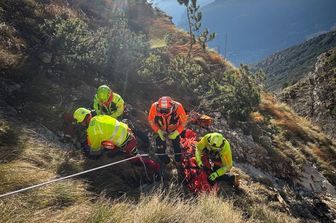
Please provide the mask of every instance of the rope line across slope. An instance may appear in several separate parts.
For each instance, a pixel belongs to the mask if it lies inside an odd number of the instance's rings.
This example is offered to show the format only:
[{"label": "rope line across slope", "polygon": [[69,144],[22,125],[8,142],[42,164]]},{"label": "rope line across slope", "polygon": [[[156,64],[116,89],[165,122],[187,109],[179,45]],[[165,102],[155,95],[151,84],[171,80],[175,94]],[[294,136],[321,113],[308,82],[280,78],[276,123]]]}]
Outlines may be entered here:
[{"label": "rope line across slope", "polygon": [[[111,166],[118,164],[138,158],[149,156],[149,154],[138,154],[138,155],[128,158],[118,161],[104,165],[90,169],[80,172],[63,177],[58,178],[45,182],[31,186],[17,190],[0,195],[0,198],[6,197],[12,195],[26,191],[30,190],[31,189],[37,188],[54,183],[78,176],[91,172],[105,168]],[[167,155],[165,154],[156,154],[154,155],[160,156]],[[179,155],[182,153],[177,153],[174,155]]]}]

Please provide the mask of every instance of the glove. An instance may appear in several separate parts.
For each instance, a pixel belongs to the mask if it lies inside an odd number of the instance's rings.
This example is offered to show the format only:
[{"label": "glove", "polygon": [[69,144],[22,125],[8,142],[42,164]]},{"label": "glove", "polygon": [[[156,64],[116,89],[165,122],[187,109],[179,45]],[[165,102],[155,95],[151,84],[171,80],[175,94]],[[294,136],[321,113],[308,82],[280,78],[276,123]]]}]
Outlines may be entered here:
[{"label": "glove", "polygon": [[158,130],[158,132],[157,133],[162,141],[165,141],[166,139],[164,135],[162,130]]},{"label": "glove", "polygon": [[212,172],[214,173],[210,174],[209,179],[210,181],[214,181],[217,177],[219,177],[218,173],[216,172]]},{"label": "glove", "polygon": [[168,137],[169,139],[173,140],[177,138],[180,134],[176,129],[175,131],[169,134]]}]

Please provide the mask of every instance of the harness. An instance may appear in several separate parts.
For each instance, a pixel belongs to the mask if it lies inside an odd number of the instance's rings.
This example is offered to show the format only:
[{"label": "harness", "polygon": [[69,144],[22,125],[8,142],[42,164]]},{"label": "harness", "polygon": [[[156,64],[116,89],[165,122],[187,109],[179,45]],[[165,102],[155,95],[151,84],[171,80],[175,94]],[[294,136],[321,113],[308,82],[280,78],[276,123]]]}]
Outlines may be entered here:
[{"label": "harness", "polygon": [[206,147],[207,149],[205,151],[206,157],[207,155],[209,162],[211,170],[212,169],[216,166],[222,166],[222,163],[220,155],[220,151],[207,150],[209,149]]},{"label": "harness", "polygon": [[113,95],[112,93],[108,100],[104,103],[98,103],[99,107],[99,108],[102,112],[102,113],[110,115],[117,110],[117,106],[116,105],[113,101]]},{"label": "harness", "polygon": [[169,126],[173,125],[177,125],[179,121],[179,116],[177,114],[177,107],[175,103],[173,109],[173,110],[171,114],[166,116],[157,114],[154,119],[154,121],[160,128],[166,130],[164,131],[169,132]]}]

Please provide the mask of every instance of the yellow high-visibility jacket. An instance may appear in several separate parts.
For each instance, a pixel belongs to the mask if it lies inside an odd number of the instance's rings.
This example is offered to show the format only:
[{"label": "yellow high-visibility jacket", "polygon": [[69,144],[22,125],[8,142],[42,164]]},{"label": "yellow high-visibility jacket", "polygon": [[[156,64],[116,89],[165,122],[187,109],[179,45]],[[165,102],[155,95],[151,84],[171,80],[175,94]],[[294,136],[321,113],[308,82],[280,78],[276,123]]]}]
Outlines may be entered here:
[{"label": "yellow high-visibility jacket", "polygon": [[98,115],[108,115],[114,118],[118,118],[123,115],[124,109],[124,101],[120,95],[116,93],[113,92],[113,94],[110,102],[106,104],[105,105],[100,103],[97,97],[97,95],[95,95],[94,100],[93,107],[95,111],[96,111]]},{"label": "yellow high-visibility jacket", "polygon": [[108,141],[114,144],[116,146],[120,148],[129,136],[128,126],[124,123],[118,121],[110,116],[106,115],[97,115],[91,119],[89,126],[87,130],[87,138],[88,144],[93,152],[101,150],[101,146],[102,142]]},{"label": "yellow high-visibility jacket", "polygon": [[[220,158],[223,166],[219,169],[216,171],[219,177],[223,175],[227,172],[229,172],[233,165],[232,156],[231,150],[229,142],[225,139],[225,141],[224,145],[221,149],[217,156]],[[210,138],[212,133],[208,133],[210,134],[207,134],[198,142],[196,147],[195,156],[197,163],[202,163],[202,156],[205,151],[203,150],[206,150],[211,153],[215,154],[216,149],[212,147],[208,142],[208,138]]]}]

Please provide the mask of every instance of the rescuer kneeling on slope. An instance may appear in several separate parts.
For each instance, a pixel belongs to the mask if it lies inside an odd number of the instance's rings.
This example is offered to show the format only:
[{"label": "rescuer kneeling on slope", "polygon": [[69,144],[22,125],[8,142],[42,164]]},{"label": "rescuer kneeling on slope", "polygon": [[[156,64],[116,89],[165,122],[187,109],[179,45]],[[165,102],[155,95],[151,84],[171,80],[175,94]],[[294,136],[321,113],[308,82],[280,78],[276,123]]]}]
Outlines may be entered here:
[{"label": "rescuer kneeling on slope", "polygon": [[205,167],[201,159],[207,159],[211,160],[213,164],[213,167],[206,167],[208,168],[212,168],[213,172],[210,174],[209,179],[210,181],[221,180],[226,181],[230,183],[235,186],[239,185],[238,177],[237,179],[233,174],[229,173],[231,168],[233,164],[232,159],[232,155],[229,142],[224,138],[222,134],[218,133],[209,133],[204,136],[197,144],[195,154],[197,165],[201,168]]},{"label": "rescuer kneeling on slope", "polygon": [[[80,124],[87,127],[87,143],[89,148],[85,151],[86,155],[99,157],[105,149],[113,150],[117,148],[123,152],[130,156],[134,156],[138,154],[137,147],[137,141],[129,127],[124,123],[120,122],[114,118],[110,116],[106,115],[99,115],[92,117],[91,111],[85,108],[78,108],[73,115],[75,120]],[[147,166],[158,172],[160,168],[159,164],[147,157],[140,157],[132,160],[133,163],[142,165],[142,161]]]},{"label": "rescuer kneeling on slope", "polygon": [[106,85],[102,85],[98,87],[96,95],[94,97],[93,109],[96,111],[98,115],[108,115],[114,118],[119,119],[121,118],[124,112],[124,101],[120,95],[114,92]]}]

